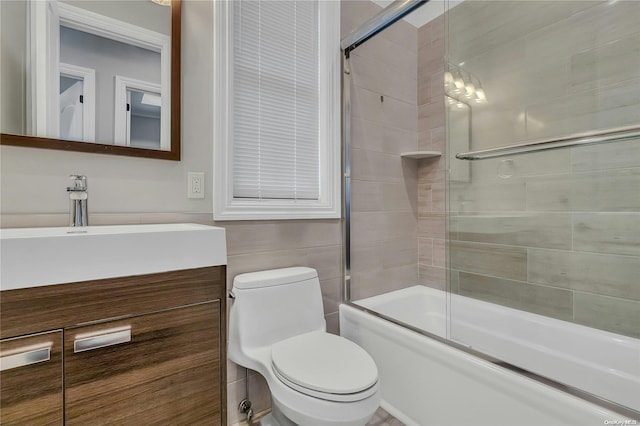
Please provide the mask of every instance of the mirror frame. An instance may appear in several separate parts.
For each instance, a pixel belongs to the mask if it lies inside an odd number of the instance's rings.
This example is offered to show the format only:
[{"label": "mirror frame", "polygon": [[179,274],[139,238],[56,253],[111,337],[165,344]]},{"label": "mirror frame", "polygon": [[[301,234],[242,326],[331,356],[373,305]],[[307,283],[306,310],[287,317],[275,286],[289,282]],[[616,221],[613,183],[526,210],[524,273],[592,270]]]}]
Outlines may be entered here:
[{"label": "mirror frame", "polygon": [[180,161],[181,157],[181,51],[181,0],[171,0],[171,130],[170,134],[171,140],[171,151],[165,151],[142,148],[138,148],[97,143],[82,142],[41,137],[0,133],[0,145],[7,145],[37,148],[116,155]]}]

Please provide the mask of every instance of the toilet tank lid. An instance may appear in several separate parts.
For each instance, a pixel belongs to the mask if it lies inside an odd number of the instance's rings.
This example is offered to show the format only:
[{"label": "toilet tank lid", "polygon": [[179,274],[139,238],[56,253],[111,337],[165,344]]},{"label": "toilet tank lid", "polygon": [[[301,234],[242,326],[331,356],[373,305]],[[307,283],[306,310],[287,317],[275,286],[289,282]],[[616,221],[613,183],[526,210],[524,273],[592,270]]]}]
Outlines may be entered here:
[{"label": "toilet tank lid", "polygon": [[234,278],[233,287],[236,289],[250,289],[274,286],[293,283],[311,279],[317,278],[317,272],[315,269],[306,267],[292,267],[248,273],[238,275]]}]

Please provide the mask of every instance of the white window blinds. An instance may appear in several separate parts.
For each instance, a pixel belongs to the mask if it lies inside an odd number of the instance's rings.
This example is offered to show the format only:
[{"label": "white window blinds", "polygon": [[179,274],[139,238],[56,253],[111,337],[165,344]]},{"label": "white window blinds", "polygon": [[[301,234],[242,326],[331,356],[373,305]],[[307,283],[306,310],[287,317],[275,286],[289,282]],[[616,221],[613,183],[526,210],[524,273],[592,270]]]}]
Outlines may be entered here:
[{"label": "white window blinds", "polygon": [[319,92],[318,6],[316,1],[269,1],[242,0],[233,2],[232,109],[232,148],[233,198],[264,199],[316,200],[320,197]]}]

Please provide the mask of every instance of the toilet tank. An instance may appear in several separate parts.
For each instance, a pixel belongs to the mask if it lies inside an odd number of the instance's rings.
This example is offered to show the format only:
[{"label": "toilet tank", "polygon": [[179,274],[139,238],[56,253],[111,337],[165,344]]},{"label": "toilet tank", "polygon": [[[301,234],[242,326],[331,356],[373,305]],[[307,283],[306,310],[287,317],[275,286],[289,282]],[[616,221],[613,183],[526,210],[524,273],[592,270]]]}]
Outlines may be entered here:
[{"label": "toilet tank", "polygon": [[229,323],[229,358],[234,361],[241,361],[242,355],[245,351],[263,347],[269,347],[274,343],[300,334],[326,329],[319,280],[315,269],[304,267],[287,268],[242,274],[235,277],[232,290],[234,297],[230,310]]}]

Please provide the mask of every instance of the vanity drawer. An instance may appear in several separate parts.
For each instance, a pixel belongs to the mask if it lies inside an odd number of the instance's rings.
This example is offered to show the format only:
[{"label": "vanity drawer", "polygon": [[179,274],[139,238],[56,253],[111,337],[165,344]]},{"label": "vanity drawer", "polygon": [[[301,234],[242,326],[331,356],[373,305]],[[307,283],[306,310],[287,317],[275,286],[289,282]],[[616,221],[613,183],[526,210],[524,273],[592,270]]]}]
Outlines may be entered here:
[{"label": "vanity drawer", "polygon": [[101,424],[129,424],[133,425],[158,424],[221,424],[221,343],[220,300],[111,321],[65,329],[65,413],[66,425],[83,425],[95,423],[97,418]]},{"label": "vanity drawer", "polygon": [[63,425],[63,394],[62,331],[58,330],[39,334],[15,338],[0,340],[0,425]]},{"label": "vanity drawer", "polygon": [[137,276],[131,276],[3,291],[0,300],[0,338],[11,337],[108,319],[151,312],[224,298],[225,280],[225,266],[214,266],[185,270],[173,271]]}]

